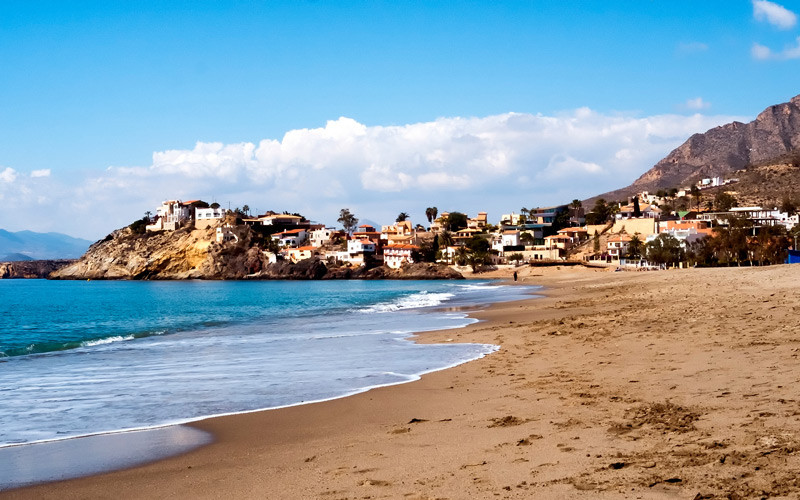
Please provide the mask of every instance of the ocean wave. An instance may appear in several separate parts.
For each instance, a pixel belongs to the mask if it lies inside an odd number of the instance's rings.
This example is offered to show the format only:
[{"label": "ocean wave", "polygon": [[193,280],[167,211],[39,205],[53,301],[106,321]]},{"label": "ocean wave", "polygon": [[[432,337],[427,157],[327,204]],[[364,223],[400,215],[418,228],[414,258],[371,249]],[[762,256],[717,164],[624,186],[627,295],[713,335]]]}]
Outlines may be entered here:
[{"label": "ocean wave", "polygon": [[384,313],[402,310],[436,306],[456,296],[452,293],[441,292],[435,293],[431,293],[424,291],[418,293],[398,298],[389,302],[380,303],[358,310],[358,312],[367,313]]},{"label": "ocean wave", "polygon": [[80,343],[81,347],[90,347],[124,341],[134,340],[135,339],[134,335],[128,335],[124,336],[116,336],[84,341]]}]

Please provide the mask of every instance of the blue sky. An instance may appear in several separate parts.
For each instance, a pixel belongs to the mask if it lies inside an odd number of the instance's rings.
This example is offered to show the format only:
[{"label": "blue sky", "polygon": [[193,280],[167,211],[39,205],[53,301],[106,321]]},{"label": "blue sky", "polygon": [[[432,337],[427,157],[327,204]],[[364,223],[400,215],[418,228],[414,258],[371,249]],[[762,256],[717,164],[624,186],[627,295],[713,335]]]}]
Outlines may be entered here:
[{"label": "blue sky", "polygon": [[[733,119],[751,120],[761,109],[799,94],[800,32],[796,18],[800,2],[733,1],[705,2],[663,1],[375,2],[292,1],[288,2],[56,2],[0,1],[0,202],[11,217],[0,222],[5,229],[56,230],[95,239],[141,215],[164,197],[203,198],[264,209],[301,211],[322,222],[335,223],[337,209],[348,205],[359,216],[382,222],[404,210],[420,221],[426,206],[465,211],[489,210],[491,219],[522,206],[548,205],[627,185],[690,135]],[[481,144],[462,148],[465,138]]]}]

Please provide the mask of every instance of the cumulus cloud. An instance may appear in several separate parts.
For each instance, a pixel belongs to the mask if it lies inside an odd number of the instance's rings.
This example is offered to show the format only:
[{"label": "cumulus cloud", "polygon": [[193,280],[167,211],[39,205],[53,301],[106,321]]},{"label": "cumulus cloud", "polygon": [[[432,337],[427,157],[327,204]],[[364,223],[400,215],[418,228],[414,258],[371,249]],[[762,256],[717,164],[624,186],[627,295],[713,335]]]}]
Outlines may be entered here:
[{"label": "cumulus cloud", "polygon": [[711,104],[709,102],[705,101],[700,97],[689,99],[684,103],[684,108],[691,110],[701,110],[710,108]]},{"label": "cumulus cloud", "polygon": [[551,116],[513,113],[482,117],[453,117],[397,126],[367,126],[347,117],[329,121],[322,127],[288,131],[281,139],[264,139],[256,143],[199,142],[191,148],[154,152],[150,166],[112,167],[80,179],[26,176],[20,178],[12,168],[0,172],[0,196],[25,214],[46,198],[52,217],[41,219],[18,217],[28,229],[55,230],[96,239],[152,210],[164,199],[202,199],[233,207],[247,204],[259,213],[268,210],[300,212],[319,222],[334,224],[339,209],[349,207],[359,218],[391,222],[400,211],[410,213],[414,221],[423,221],[425,207],[471,212],[487,210],[492,218],[524,206],[544,206],[587,197],[627,185],[693,134],[742,117],[664,115],[645,117],[622,114],[602,114],[585,107]]},{"label": "cumulus cloud", "polygon": [[0,182],[9,183],[13,183],[17,176],[17,172],[13,169],[8,167],[1,171],[0,172]]},{"label": "cumulus cloud", "polygon": [[38,170],[33,170],[30,174],[31,178],[48,177],[51,175],[51,170],[49,169],[42,169]]},{"label": "cumulus cloud", "polygon": [[754,43],[751,49],[751,55],[758,60],[781,60],[800,59],[800,37],[798,37],[793,45],[786,46],[781,52],[774,52],[769,48],[758,43]]},{"label": "cumulus cloud", "polygon": [[753,15],[756,20],[766,22],[780,29],[786,30],[794,27],[797,22],[797,14],[776,3],[765,0],[753,0]]}]

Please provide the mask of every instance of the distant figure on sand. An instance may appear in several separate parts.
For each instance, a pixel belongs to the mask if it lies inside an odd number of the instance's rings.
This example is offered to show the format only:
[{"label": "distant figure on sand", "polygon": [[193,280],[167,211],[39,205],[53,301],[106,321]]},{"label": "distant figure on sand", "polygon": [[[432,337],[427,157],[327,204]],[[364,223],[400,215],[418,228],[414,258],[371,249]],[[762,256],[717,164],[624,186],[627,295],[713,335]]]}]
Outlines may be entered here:
[{"label": "distant figure on sand", "polygon": [[516,283],[517,279],[517,273],[518,272],[514,271],[513,275],[513,279]]}]

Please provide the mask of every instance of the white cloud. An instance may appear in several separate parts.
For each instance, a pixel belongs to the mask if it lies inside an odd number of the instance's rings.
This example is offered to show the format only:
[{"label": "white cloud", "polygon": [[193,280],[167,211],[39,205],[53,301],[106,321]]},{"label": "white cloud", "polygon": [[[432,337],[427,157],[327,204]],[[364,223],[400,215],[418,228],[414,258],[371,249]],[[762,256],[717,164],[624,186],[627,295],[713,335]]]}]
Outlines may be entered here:
[{"label": "white cloud", "polygon": [[50,169],[41,169],[39,170],[33,170],[29,175],[33,178],[48,177],[52,174]]},{"label": "white cloud", "polygon": [[11,183],[15,181],[17,176],[17,172],[13,169],[8,167],[1,171],[0,172],[0,181],[7,183]]},{"label": "white cloud", "polygon": [[758,43],[754,43],[751,49],[751,55],[758,60],[767,60],[771,59],[776,60],[783,60],[800,59],[800,36],[795,40],[795,44],[787,46],[780,52],[774,52],[769,48]]},{"label": "white cloud", "polygon": [[765,21],[780,29],[786,30],[794,27],[797,22],[797,15],[793,12],[778,4],[765,0],[753,0],[753,14],[755,19],[759,21]]},{"label": "white cloud", "polygon": [[710,108],[711,104],[709,102],[705,101],[700,97],[697,97],[692,99],[688,99],[684,104],[685,108],[691,110],[701,110]]},{"label": "white cloud", "polygon": [[[139,217],[165,199],[205,199],[234,207],[246,204],[259,212],[270,210],[300,212],[317,221],[334,224],[339,208],[348,207],[360,218],[391,222],[401,210],[410,213],[414,221],[423,221],[425,207],[436,206],[441,210],[489,211],[490,218],[526,206],[541,206],[583,198],[627,185],[693,134],[742,117],[664,115],[645,117],[621,114],[601,114],[586,107],[552,116],[512,113],[483,117],[455,117],[398,126],[367,126],[347,117],[327,122],[323,127],[288,131],[281,140],[264,139],[256,143],[197,143],[191,148],[155,152],[150,166],[112,167],[75,180],[18,178],[13,168],[0,172],[0,192],[5,204],[19,211],[12,219],[22,227],[8,229],[56,230],[83,237],[99,238]],[[35,217],[45,199],[51,217]]]}]

